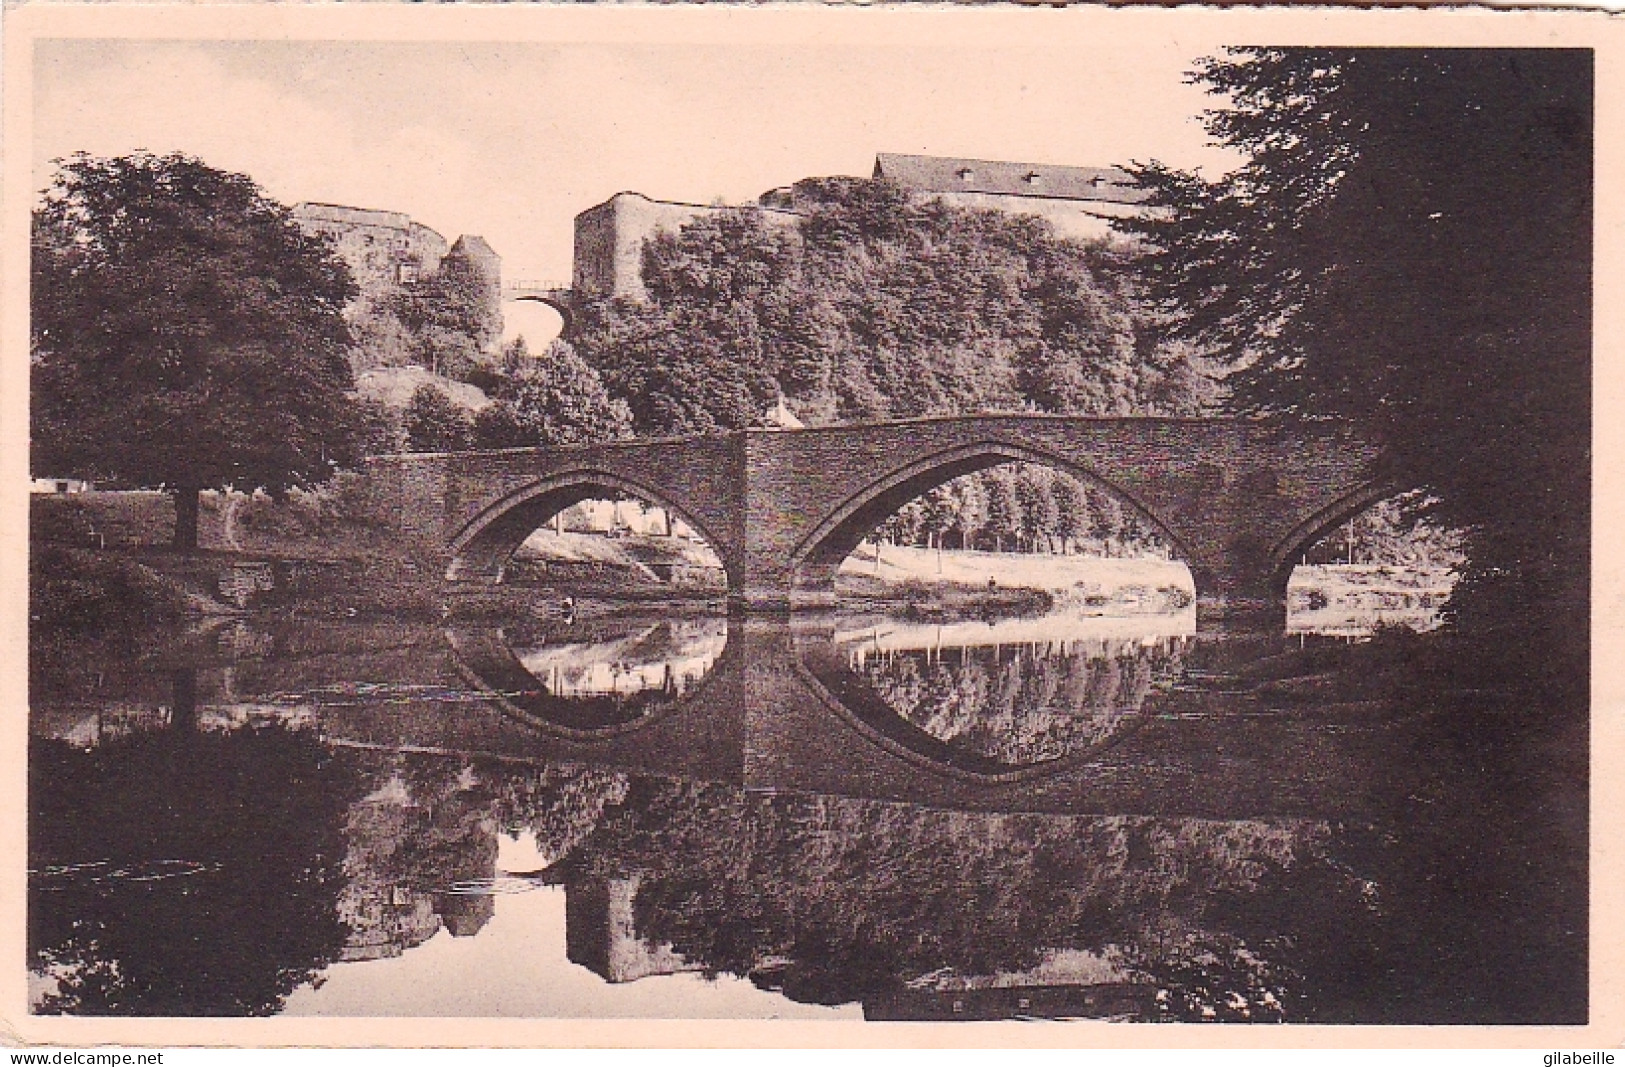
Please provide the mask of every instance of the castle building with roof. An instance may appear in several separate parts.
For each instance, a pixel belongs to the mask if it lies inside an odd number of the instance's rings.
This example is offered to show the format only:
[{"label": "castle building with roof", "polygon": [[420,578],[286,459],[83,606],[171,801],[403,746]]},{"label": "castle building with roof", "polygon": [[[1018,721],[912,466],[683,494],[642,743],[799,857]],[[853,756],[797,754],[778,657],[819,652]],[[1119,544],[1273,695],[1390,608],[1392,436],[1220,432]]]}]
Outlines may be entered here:
[{"label": "castle building with roof", "polygon": [[[1107,167],[1080,167],[885,153],[877,154],[872,178],[890,180],[918,195],[969,208],[991,209],[1046,218],[1060,236],[1082,239],[1108,238],[1111,219],[1142,212],[1147,195],[1123,169]],[[791,189],[770,190],[759,202],[740,205],[706,205],[656,200],[635,192],[621,192],[576,216],[571,296],[643,299],[646,295],[641,275],[643,247],[658,233],[677,233],[687,222],[716,213],[742,210],[756,212],[768,225],[794,227],[801,216],[792,206]]]},{"label": "castle building with roof", "polygon": [[1109,237],[1111,219],[1141,213],[1149,193],[1135,184],[1131,175],[1119,168],[1067,166],[886,153],[877,154],[872,178],[886,179],[923,196],[959,206],[1035,215],[1048,219],[1059,236],[1086,239]]}]

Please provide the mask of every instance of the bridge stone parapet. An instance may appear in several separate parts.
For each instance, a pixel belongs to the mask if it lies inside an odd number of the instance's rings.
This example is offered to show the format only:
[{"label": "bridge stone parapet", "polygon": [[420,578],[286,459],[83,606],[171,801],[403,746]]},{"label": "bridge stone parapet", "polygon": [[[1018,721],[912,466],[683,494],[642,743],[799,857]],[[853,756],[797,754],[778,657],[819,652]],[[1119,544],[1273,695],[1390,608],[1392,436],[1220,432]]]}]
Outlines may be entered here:
[{"label": "bridge stone parapet", "polygon": [[541,449],[382,457],[370,462],[379,509],[404,532],[444,551],[448,578],[500,580],[513,549],[557,510],[588,497],[627,493],[669,508],[710,542],[727,568],[730,597],[741,606],[775,610],[829,605],[839,564],[876,525],[909,501],[950,479],[1007,462],[1029,462],[1061,469],[1114,495],[1156,529],[1193,572],[1202,616],[1208,620],[1253,614],[1284,623],[1285,583],[1298,553],[1332,527],[1395,490],[1380,477],[1374,449],[1345,435],[1290,432],[1260,422],[1234,419],[1104,418],[1010,415],[961,417]]},{"label": "bridge stone parapet", "polygon": [[564,321],[567,332],[571,326],[577,306],[577,295],[570,282],[556,280],[534,279],[522,279],[513,281],[503,286],[502,299],[509,301],[524,301],[542,303],[556,310]]}]

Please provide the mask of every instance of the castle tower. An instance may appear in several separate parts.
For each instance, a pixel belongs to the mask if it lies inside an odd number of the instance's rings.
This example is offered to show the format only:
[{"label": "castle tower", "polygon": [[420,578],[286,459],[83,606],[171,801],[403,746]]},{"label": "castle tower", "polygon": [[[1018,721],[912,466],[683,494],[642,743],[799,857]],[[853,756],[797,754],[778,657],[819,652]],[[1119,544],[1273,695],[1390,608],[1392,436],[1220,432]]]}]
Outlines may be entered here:
[{"label": "castle tower", "polygon": [[482,320],[486,325],[485,335],[478,338],[481,348],[494,344],[501,334],[503,325],[502,308],[501,258],[481,236],[466,234],[459,237],[440,264],[440,271],[465,271],[475,286]]}]

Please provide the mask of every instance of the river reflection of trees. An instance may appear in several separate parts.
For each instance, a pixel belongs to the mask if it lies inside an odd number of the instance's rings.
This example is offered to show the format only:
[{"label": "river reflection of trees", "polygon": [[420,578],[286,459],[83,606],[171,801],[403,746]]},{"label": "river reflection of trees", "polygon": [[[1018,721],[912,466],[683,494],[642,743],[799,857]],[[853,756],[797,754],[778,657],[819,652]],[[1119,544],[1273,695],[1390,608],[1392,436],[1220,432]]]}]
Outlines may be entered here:
[{"label": "river reflection of trees", "polygon": [[[1531,732],[1491,715],[1387,724],[1373,776],[1340,779],[1368,792],[1350,816],[1260,817],[1252,794],[1193,819],[1186,808],[1095,808],[954,810],[863,793],[859,758],[852,789],[753,792],[798,780],[761,748],[671,771],[605,754],[631,736],[535,741],[574,758],[523,755],[539,734],[456,680],[460,662],[439,628],[403,634],[340,627],[206,649],[222,666],[103,682],[86,663],[37,706],[30,762],[29,945],[37,1011],[127,1014],[270,1014],[337,965],[383,969],[439,931],[489,940],[505,887],[563,887],[568,957],[612,983],[675,971],[739,975],[800,1002],[862,1005],[871,1018],[970,1018],[982,1013],[1347,1022],[1573,1022],[1585,1020],[1584,718]],[[948,627],[923,649],[906,626],[800,633],[710,621],[661,633],[640,623],[505,633],[504,661],[530,679],[536,650],[567,648],[584,663],[609,648],[621,662],[704,663],[720,627],[752,655],[716,655],[706,682],[649,687],[682,698],[671,739],[711,734],[682,728],[693,703],[745,699],[708,686],[737,670],[766,701],[750,713],[751,729],[772,725],[780,690],[801,677],[779,659],[823,649],[835,670],[892,699],[885,714],[999,763],[1033,759],[1110,734],[1112,709],[1136,705],[1163,713],[1112,754],[1128,777],[1137,752],[1215,780],[1258,772],[1258,764],[1144,742],[1168,723],[1240,720],[1314,732],[1315,746],[1285,750],[1336,762],[1349,725],[1318,706],[1275,713],[1231,690],[1239,665],[1276,652],[1279,642],[1121,638],[952,644]],[[505,871],[498,866],[498,835],[518,832],[533,839],[543,870]],[[455,747],[461,722],[498,723],[467,738],[519,740],[500,760]],[[1158,686],[1188,668],[1223,669],[1225,685]],[[848,738],[852,725],[830,712],[827,729]],[[817,750],[839,763],[845,741]],[[535,952],[532,938],[495,952]],[[96,731],[75,725],[94,707]]]},{"label": "river reflection of trees", "polygon": [[716,662],[727,642],[726,620],[707,618],[697,620],[663,621],[634,625],[627,633],[608,637],[515,647],[515,655],[532,675],[543,681],[551,695],[565,699],[588,699],[604,697],[628,700],[648,693],[675,699],[690,690]]},{"label": "river reflection of trees", "polygon": [[28,943],[38,1011],[99,1015],[259,1015],[273,1013],[292,990],[340,955],[349,932],[334,904],[344,884],[345,814],[358,795],[354,771],[321,746],[314,732],[276,728],[200,732],[180,719],[167,729],[130,734],[86,751],[60,741],[36,740],[28,753],[30,798]]},{"label": "river reflection of trees", "polygon": [[1270,870],[1312,861],[1327,832],[1324,823],[991,815],[833,798],[757,797],[729,787],[641,781],[560,866],[559,876],[570,889],[635,879],[636,935],[712,972],[739,973],[800,1001],[833,1004],[861,1001],[879,1011],[907,999],[994,986],[1137,985],[1144,1017],[1157,1016],[1155,970],[1186,960],[1196,946],[1250,1013],[1279,1013],[1282,977],[1244,965],[1243,944],[1204,926],[1206,902],[1228,893],[1246,894]]},{"label": "river reflection of trees", "polygon": [[1080,638],[1072,640],[899,649],[856,642],[848,646],[848,667],[864,678],[885,703],[905,720],[952,746],[1009,766],[1023,766],[1059,758],[1107,740],[1140,711],[1153,685],[1176,677],[1180,663],[1180,639],[1117,640]]}]

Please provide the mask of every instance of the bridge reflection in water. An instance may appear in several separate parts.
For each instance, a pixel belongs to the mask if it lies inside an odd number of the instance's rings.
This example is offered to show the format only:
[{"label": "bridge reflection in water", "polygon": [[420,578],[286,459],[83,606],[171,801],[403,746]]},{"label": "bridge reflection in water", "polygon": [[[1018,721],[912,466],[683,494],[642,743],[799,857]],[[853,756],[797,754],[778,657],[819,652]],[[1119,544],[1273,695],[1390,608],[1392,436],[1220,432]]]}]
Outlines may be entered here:
[{"label": "bridge reflection in water", "polygon": [[1257,655],[1234,640],[1211,640],[1180,631],[1195,620],[1180,616],[969,623],[938,627],[884,623],[854,626],[834,618],[741,615],[723,619],[627,624],[594,640],[536,639],[495,627],[456,627],[445,632],[459,675],[487,699],[455,705],[359,702],[321,708],[323,737],[342,744],[589,766],[745,786],[750,791],[803,793],[905,802],[964,811],[1215,816],[1337,815],[1360,807],[1381,749],[1381,727],[1355,714],[1328,730],[1335,709],[1311,717],[1242,700],[1224,689],[1229,661]]},{"label": "bridge reflection in water", "polygon": [[[455,627],[301,623],[272,633],[227,626],[136,664],[41,664],[31,715],[30,943],[36,977],[61,998],[36,1010],[101,1011],[100,970],[67,969],[91,928],[122,1013],[595,1014],[634,981],[670,1017],[701,1009],[716,974],[749,979],[776,1015],[824,1004],[875,1018],[971,1019],[1013,1015],[1283,1018],[1330,1022],[1585,1021],[1583,880],[1584,838],[1549,788],[1508,790],[1491,720],[1454,748],[1423,721],[1296,676],[1276,684],[1285,636],[1198,634],[1190,615],[921,623],[847,616],[630,618]],[[470,992],[425,971],[467,937],[512,984]],[[1576,841],[1578,882],[1551,877],[1551,841]],[[578,1002],[580,967],[605,980]],[[246,940],[238,917],[252,913],[266,924]]]}]

